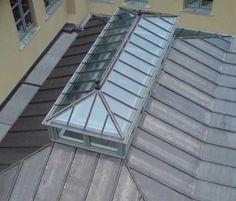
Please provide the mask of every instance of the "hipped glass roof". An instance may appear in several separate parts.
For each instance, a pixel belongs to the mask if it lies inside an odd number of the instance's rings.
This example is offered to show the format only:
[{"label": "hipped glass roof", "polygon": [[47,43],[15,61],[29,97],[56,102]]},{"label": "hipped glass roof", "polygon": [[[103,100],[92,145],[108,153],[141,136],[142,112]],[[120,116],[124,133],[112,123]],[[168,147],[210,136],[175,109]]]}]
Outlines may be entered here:
[{"label": "hipped glass roof", "polygon": [[177,17],[146,13],[136,12],[134,11],[130,12],[122,9],[115,13],[97,40],[82,64],[75,73],[61,94],[56,103],[47,116],[44,122],[45,125],[61,128],[75,132],[81,133],[116,141],[123,143],[127,143],[136,125],[141,112],[156,77],[160,70],[160,66],[174,32]]}]

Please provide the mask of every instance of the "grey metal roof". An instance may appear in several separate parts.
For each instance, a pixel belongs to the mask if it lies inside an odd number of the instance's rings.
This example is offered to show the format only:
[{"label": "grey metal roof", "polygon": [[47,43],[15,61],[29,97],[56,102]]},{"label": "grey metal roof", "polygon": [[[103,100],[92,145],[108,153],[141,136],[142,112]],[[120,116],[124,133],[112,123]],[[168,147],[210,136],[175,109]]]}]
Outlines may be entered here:
[{"label": "grey metal roof", "polygon": [[236,201],[236,112],[235,108],[236,72],[235,54],[220,48],[201,37],[191,39],[175,39],[164,63],[143,115],[127,158],[123,160],[59,144],[51,144],[7,170],[0,175],[0,200],[21,201],[68,201],[72,200],[95,201],[117,200],[124,201],[204,201]]},{"label": "grey metal roof", "polygon": [[[41,85],[39,90],[13,125],[5,137],[0,143],[0,172],[20,160],[24,158],[49,143],[50,141],[46,126],[43,126],[41,123],[66,84],[82,61],[85,56],[104,27],[108,20],[107,17],[100,17],[92,15],[82,30],[78,30],[78,35],[68,49],[60,59],[59,63],[55,67],[42,85]],[[23,84],[27,92],[32,87],[27,87]],[[43,75],[46,75],[45,71],[43,71]],[[35,77],[39,75],[35,72]],[[66,43],[65,39],[62,44]],[[57,39],[55,43],[59,43]],[[50,59],[49,60],[49,65],[51,64]]]}]

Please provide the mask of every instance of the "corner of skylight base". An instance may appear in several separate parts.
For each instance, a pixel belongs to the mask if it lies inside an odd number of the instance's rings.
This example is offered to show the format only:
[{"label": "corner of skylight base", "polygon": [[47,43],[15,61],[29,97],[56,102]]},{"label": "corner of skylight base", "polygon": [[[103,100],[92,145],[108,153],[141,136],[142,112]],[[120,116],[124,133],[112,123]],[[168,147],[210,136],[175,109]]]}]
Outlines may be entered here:
[{"label": "corner of skylight base", "polygon": [[63,144],[79,148],[94,152],[103,154],[119,158],[124,159],[126,156],[128,152],[134,137],[134,133],[130,136],[129,141],[125,144],[120,143],[116,142],[116,150],[108,150],[110,149],[94,146],[93,147],[91,141],[90,137],[92,136],[84,136],[83,141],[84,139],[83,143],[67,138],[69,139],[62,138],[60,133],[63,132],[63,129],[60,129],[52,127],[48,127],[49,135],[51,141],[54,142]]},{"label": "corner of skylight base", "polygon": [[120,144],[120,147],[117,152],[114,152],[99,148],[94,148],[90,146],[85,146],[87,145],[82,144],[69,140],[63,139],[59,137],[58,138],[54,138],[50,140],[57,143],[58,143],[75,147],[80,148],[85,150],[94,152],[102,154],[107,155],[118,158],[122,159],[126,159],[125,158],[129,149],[126,148],[126,145],[122,144]]}]

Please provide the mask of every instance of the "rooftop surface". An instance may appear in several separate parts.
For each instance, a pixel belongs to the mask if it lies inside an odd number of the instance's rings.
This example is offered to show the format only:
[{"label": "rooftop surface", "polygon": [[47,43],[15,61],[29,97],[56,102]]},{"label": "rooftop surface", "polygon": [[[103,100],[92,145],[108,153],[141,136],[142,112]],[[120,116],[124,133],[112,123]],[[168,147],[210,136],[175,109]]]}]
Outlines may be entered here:
[{"label": "rooftop surface", "polygon": [[[51,143],[45,147],[0,174],[0,200],[21,201],[31,200],[36,201],[72,201],[76,200],[87,201],[155,201],[159,200],[166,201],[235,201],[236,193],[236,98],[236,54],[227,50],[230,43],[227,38],[216,36],[197,36],[185,38],[183,33],[174,39],[163,64],[145,109],[126,159],[120,159],[56,143]],[[64,56],[49,78],[34,99],[39,102],[39,97],[49,99],[54,88],[63,88],[71,75],[63,69],[70,69],[69,64],[74,65],[74,71],[85,54],[80,56]],[[60,92],[58,92],[44,110],[36,110],[37,105],[32,104],[36,108],[26,109],[14,127],[17,131],[25,134],[25,130],[34,131],[36,127],[39,135],[46,135],[45,127],[41,126],[41,122]],[[88,34],[85,29],[69,49],[66,55],[74,49],[75,44],[80,44],[92,37],[96,39],[97,34]],[[41,115],[24,117],[27,113],[38,111]],[[63,76],[68,77],[65,82],[60,81]],[[95,26],[94,30],[101,31],[100,26]],[[101,22],[93,19],[88,23]],[[75,52],[81,52],[80,46]],[[35,118],[41,119],[35,122]],[[83,40],[78,39],[83,36]]]},{"label": "rooftop surface", "polygon": [[[55,67],[47,78],[45,82],[42,83],[38,91],[15,122],[4,138],[0,143],[0,171],[5,169],[11,165],[27,156],[50,142],[47,127],[41,124],[41,123],[71,77],[87,53],[105,25],[108,19],[103,17],[100,18],[93,16],[84,28],[84,31],[80,30],[77,37],[59,60]],[[28,92],[33,86],[31,85],[27,89]],[[38,75],[33,77],[37,81]],[[46,70],[43,68],[42,76]],[[30,79],[26,79],[27,82],[30,82]],[[51,63],[49,59],[48,63]]]}]

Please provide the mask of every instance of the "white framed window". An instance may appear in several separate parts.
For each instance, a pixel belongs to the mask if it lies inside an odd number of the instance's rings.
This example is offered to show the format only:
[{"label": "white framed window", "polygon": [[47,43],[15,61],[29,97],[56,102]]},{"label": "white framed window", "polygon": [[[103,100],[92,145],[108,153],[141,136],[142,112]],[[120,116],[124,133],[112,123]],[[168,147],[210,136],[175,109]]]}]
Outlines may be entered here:
[{"label": "white framed window", "polygon": [[44,0],[44,4],[46,9],[46,12],[48,12],[48,10],[59,0]]},{"label": "white framed window", "polygon": [[149,8],[149,4],[148,6],[149,1],[147,0],[126,0],[125,3],[125,5],[131,6],[135,6],[140,7]]},{"label": "white framed window", "polygon": [[25,36],[31,29],[34,25],[33,23],[31,10],[30,8],[29,1],[27,0],[10,0],[11,7],[14,17],[17,29],[20,39],[23,39]]},{"label": "white framed window", "polygon": [[185,5],[186,8],[195,9],[203,9],[210,10],[212,9],[213,1],[214,0],[186,0]]},{"label": "white framed window", "polygon": [[148,0],[126,0],[126,2],[130,2],[128,1],[133,2],[137,2],[144,3],[148,3]]}]

